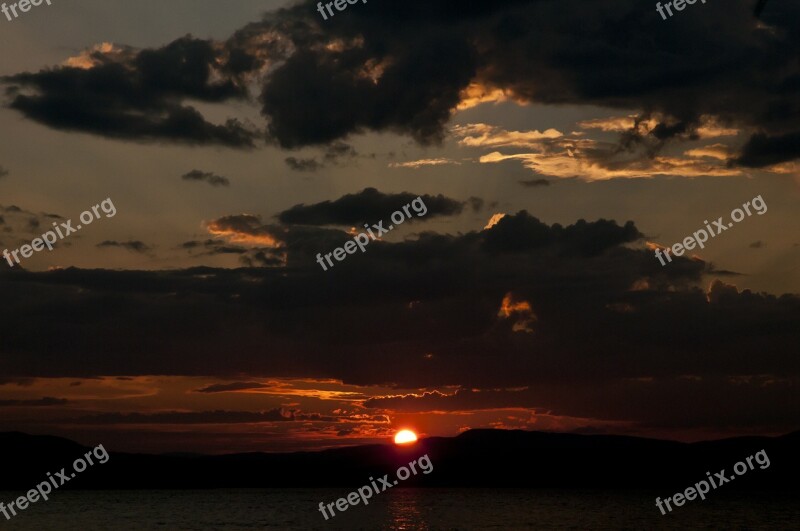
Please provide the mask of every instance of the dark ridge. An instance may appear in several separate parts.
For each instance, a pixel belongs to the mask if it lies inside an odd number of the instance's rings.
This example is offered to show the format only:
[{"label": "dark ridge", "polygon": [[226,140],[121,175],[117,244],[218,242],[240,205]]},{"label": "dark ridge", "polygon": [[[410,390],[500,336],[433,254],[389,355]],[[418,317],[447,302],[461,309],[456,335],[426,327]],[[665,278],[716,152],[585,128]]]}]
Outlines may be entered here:
[{"label": "dark ridge", "polygon": [[[357,487],[365,484],[370,476],[392,475],[401,466],[427,453],[433,465],[432,473],[412,475],[403,485],[425,487],[479,487],[640,489],[652,488],[681,490],[723,469],[731,476],[736,463],[765,449],[771,465],[764,470],[753,460],[754,468],[724,487],[732,489],[797,490],[797,478],[800,473],[800,431],[777,437],[741,437],[715,441],[688,443],[614,435],[588,435],[502,430],[471,430],[453,438],[430,437],[410,446],[372,445],[282,454],[252,453],[211,456],[170,454],[164,455],[112,453],[108,463],[92,465],[63,488],[106,489],[174,489],[264,487]],[[0,453],[14,458],[5,460],[0,482],[0,489],[28,490],[45,479],[47,472],[71,471],[73,461],[91,450],[66,439],[13,433],[0,433]]]}]

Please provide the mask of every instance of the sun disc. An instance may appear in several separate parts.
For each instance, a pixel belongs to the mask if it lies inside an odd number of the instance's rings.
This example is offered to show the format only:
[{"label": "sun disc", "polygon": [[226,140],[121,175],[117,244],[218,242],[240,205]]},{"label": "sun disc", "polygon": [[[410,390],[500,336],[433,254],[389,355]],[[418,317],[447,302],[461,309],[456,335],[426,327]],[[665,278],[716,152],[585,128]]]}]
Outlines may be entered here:
[{"label": "sun disc", "polygon": [[400,431],[395,435],[394,442],[397,444],[405,444],[412,443],[417,441],[417,437],[415,433],[410,430],[405,429]]}]

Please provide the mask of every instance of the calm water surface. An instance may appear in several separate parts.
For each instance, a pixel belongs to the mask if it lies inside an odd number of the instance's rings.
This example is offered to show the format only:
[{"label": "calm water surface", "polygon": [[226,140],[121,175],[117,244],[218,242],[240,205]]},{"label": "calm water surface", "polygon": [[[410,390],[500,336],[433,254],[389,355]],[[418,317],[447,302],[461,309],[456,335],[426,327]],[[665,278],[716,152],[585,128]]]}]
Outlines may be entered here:
[{"label": "calm water surface", "polygon": [[[348,489],[286,489],[175,491],[56,491],[48,502],[39,501],[7,522],[0,513],[0,529],[48,531],[141,530],[288,530],[335,529],[358,530],[565,529],[587,530],[592,529],[705,529],[800,530],[800,496],[744,493],[718,493],[712,498],[688,504],[663,517],[654,505],[655,492],[614,493],[585,491],[460,489],[408,489],[396,488],[376,496],[368,506],[358,505],[326,521],[318,510],[319,502],[331,503],[348,493]],[[0,501],[9,502],[24,493],[0,491]]]}]

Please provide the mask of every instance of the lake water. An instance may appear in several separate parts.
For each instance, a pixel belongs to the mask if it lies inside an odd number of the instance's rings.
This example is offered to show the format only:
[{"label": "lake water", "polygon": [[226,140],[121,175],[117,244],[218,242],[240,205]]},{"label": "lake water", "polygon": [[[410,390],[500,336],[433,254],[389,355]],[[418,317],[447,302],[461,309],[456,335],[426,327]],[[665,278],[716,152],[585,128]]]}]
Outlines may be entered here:
[{"label": "lake water", "polygon": [[[374,497],[368,506],[358,505],[326,521],[318,510],[319,502],[331,503],[348,493],[349,489],[294,489],[167,491],[55,491],[48,502],[39,501],[8,521],[0,513],[0,529],[48,531],[233,530],[271,529],[288,530],[329,529],[365,530],[558,529],[588,530],[593,529],[752,529],[777,530],[800,529],[800,500],[797,496],[739,492],[717,493],[704,501],[694,500],[663,517],[655,506],[655,497],[666,493],[642,492],[615,493],[586,491],[467,489],[408,489],[394,488]],[[19,496],[21,492],[0,492],[0,501],[8,502]]]}]

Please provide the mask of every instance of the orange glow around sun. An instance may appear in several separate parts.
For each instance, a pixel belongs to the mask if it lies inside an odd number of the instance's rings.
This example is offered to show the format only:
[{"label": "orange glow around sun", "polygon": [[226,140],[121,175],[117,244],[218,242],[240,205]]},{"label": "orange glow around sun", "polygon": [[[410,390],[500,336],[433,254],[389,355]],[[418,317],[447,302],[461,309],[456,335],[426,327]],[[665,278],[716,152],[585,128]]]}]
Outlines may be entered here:
[{"label": "orange glow around sun", "polygon": [[417,441],[417,437],[415,433],[410,430],[405,429],[398,432],[395,436],[394,441],[396,445],[412,443]]}]

